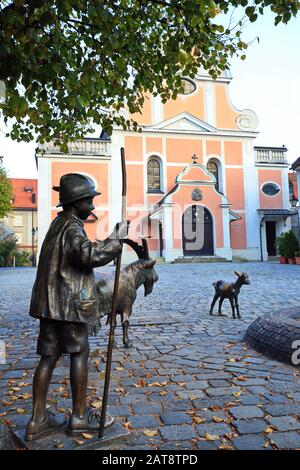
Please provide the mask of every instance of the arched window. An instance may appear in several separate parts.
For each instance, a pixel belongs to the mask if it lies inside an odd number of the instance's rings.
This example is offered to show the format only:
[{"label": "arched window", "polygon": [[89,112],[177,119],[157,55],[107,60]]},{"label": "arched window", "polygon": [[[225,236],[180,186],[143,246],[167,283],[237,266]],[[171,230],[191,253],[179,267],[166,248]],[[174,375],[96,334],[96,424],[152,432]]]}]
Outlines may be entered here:
[{"label": "arched window", "polygon": [[219,170],[218,166],[216,162],[212,160],[209,160],[207,164],[207,170],[214,175],[214,176],[216,180],[216,187],[217,191],[220,191]]},{"label": "arched window", "polygon": [[159,159],[155,157],[151,157],[148,162],[147,167],[147,176],[148,188],[148,192],[161,192],[161,164]]}]

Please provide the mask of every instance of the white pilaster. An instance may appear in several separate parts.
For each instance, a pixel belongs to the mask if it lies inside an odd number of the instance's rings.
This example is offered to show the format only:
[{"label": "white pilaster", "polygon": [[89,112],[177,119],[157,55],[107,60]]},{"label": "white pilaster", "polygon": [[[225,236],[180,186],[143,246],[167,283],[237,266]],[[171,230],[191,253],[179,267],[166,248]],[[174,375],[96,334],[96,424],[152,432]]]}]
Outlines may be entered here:
[{"label": "white pilaster", "polygon": [[282,174],[282,188],[283,208],[285,209],[290,209],[289,194],[289,187],[288,172],[288,168],[283,168],[282,171],[281,176]]},{"label": "white pilaster", "polygon": [[40,156],[38,158],[38,255],[42,244],[49,227],[51,220],[51,197],[52,193],[51,184],[51,160],[52,159]]},{"label": "white pilaster", "polygon": [[229,206],[225,206],[227,207],[222,207],[222,211],[223,231],[223,248],[221,251],[220,249],[216,249],[216,254],[224,257],[228,260],[232,260],[232,253],[230,237],[230,223],[229,210]]},{"label": "white pilaster", "polygon": [[208,82],[207,81],[205,88],[205,104],[206,122],[211,125],[215,127],[216,123],[216,111],[215,100],[214,87],[212,83]]},{"label": "white pilaster", "polygon": [[152,124],[154,125],[163,121],[163,106],[159,95],[158,95],[154,97],[152,95],[152,112],[153,122]]},{"label": "white pilaster", "polygon": [[255,166],[255,158],[253,146],[253,141],[247,140],[243,145],[243,155],[244,177],[245,210],[246,224],[246,230],[247,248],[256,248],[260,246],[259,221],[259,217],[257,211],[259,207],[258,189],[258,179],[257,170]]},{"label": "white pilaster", "polygon": [[124,144],[124,137],[122,133],[116,130],[114,130],[111,137],[111,176],[109,182],[110,191],[109,198],[109,232],[113,232],[112,231],[116,223],[117,223],[121,220],[122,212],[122,173],[120,153],[120,149]]},{"label": "white pilaster", "polygon": [[165,256],[165,261],[168,262],[172,261],[175,259],[173,251],[173,208],[172,210],[173,204],[171,203],[164,205],[163,218],[163,227],[162,225],[163,232],[164,248],[163,253],[164,258]]}]

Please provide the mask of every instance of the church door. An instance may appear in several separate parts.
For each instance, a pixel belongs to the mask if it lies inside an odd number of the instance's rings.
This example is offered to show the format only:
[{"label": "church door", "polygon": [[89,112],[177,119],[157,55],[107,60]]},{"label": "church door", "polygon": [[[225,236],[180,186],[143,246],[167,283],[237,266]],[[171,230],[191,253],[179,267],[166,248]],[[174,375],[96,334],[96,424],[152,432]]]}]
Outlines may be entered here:
[{"label": "church door", "polygon": [[213,255],[213,223],[211,214],[206,208],[200,205],[192,205],[186,209],[182,217],[182,234],[183,252],[184,256],[206,256]]}]

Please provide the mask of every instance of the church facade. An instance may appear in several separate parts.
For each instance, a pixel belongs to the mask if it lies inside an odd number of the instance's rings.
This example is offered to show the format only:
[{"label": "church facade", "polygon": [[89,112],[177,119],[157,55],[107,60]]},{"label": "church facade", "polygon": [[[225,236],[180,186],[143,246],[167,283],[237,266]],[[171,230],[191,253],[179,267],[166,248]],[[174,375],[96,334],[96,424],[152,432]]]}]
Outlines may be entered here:
[{"label": "church facade", "polygon": [[[193,79],[183,78],[184,93],[175,100],[170,100],[163,104],[159,97],[146,96],[143,112],[132,116],[140,125],[142,132],[125,131],[115,128],[111,136],[102,133],[99,139],[88,139],[70,144],[68,155],[62,155],[57,148],[47,144],[37,155],[39,180],[39,243],[41,243],[51,220],[57,215],[58,194],[50,189],[59,183],[60,175],[71,172],[79,172],[91,176],[102,195],[95,199],[95,215],[86,222],[85,227],[90,238],[104,239],[121,217],[121,177],[120,148],[125,148],[127,183],[127,218],[132,221],[129,237],[137,240],[142,237],[147,237],[150,253],[153,258],[162,257],[168,262],[183,258],[200,257],[231,259],[266,260],[275,254],[275,237],[290,228],[291,211],[289,200],[288,165],[286,157],[287,148],[263,147],[255,146],[258,118],[252,110],[239,111],[231,103],[228,90],[231,78],[227,72],[216,80],[212,80],[206,73],[200,73]],[[136,257],[128,248],[123,257],[124,262],[129,262]]]}]

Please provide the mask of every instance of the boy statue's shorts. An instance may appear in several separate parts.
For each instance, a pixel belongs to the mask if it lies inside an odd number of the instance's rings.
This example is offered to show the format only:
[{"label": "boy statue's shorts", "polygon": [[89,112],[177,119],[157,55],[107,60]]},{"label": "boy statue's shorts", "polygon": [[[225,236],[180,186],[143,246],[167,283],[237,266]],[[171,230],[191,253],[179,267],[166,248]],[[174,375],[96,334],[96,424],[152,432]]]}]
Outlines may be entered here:
[{"label": "boy statue's shorts", "polygon": [[86,323],[69,322],[44,319],[40,319],[40,331],[37,343],[37,354],[45,356],[51,356],[69,353],[78,353],[84,351],[89,347],[88,338],[88,327]]}]

